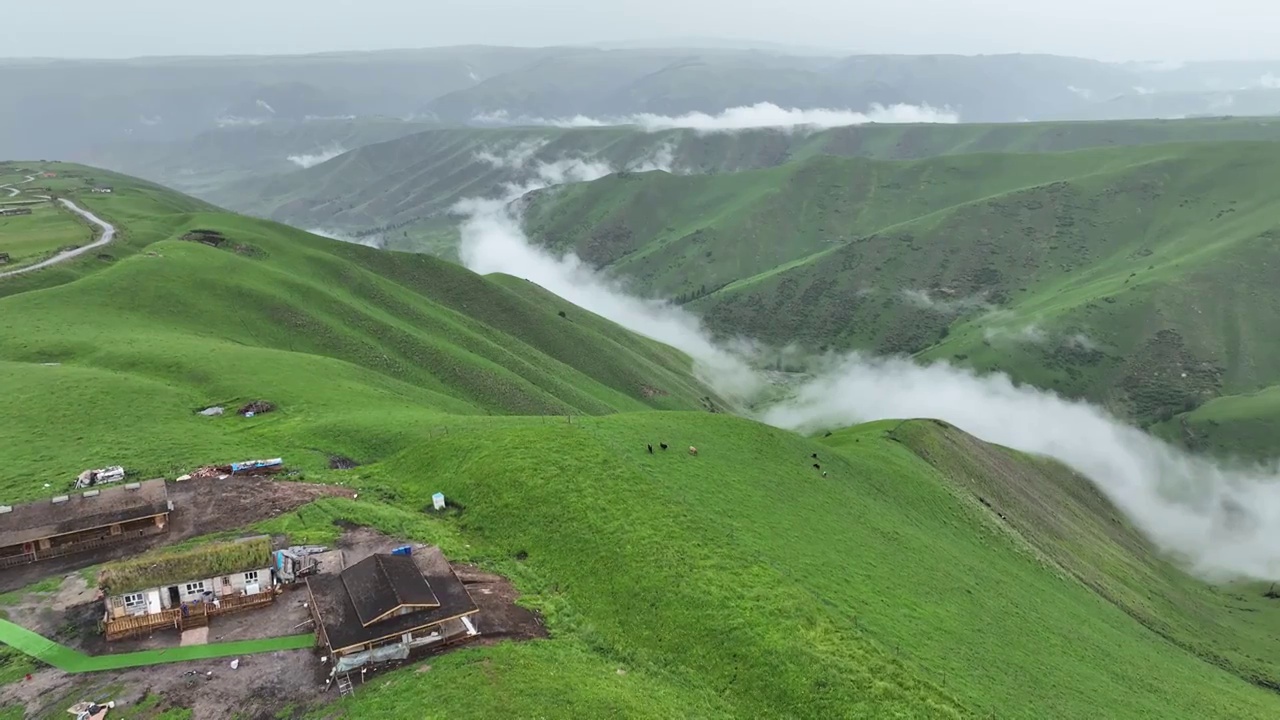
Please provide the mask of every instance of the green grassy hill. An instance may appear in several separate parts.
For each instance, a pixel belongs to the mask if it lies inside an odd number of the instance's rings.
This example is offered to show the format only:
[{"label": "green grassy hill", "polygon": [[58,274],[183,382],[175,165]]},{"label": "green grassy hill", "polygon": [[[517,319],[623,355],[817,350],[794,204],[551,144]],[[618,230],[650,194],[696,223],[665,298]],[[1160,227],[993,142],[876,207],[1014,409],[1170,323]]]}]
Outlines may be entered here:
[{"label": "green grassy hill", "polygon": [[625,175],[539,192],[525,216],[530,236],[558,250],[572,249],[594,265],[638,281],[639,287],[690,304],[716,331],[820,349],[860,349],[956,361],[1099,402],[1145,422],[1167,419],[1219,395],[1244,394],[1280,381],[1280,345],[1275,342],[1280,299],[1273,282],[1280,214],[1266,189],[1280,167],[1280,143],[1203,143],[1032,154],[972,154],[893,162],[820,156],[770,169],[719,176]]},{"label": "green grassy hill", "polygon": [[[226,213],[171,192],[115,176],[116,194],[104,197],[80,193],[75,199],[123,229],[120,242],[102,248],[106,253],[26,276],[0,280],[0,366],[0,412],[7,420],[0,431],[13,478],[65,476],[77,467],[111,460],[158,473],[225,454],[292,454],[302,464],[322,465],[327,451],[372,460],[386,452],[387,445],[447,425],[441,415],[534,414],[573,415],[656,409],[694,409],[712,394],[691,376],[689,358],[545,295],[514,278],[485,278],[428,256],[391,254],[320,238],[275,224]],[[205,406],[261,397],[281,405],[281,411],[258,419],[198,417],[193,412]],[[36,432],[85,415],[87,436]],[[225,240],[219,248],[182,238],[195,229],[218,232]],[[3,492],[28,496],[40,486],[14,480]],[[89,170],[60,165],[62,183]],[[395,430],[391,437],[372,428],[390,421]]]},{"label": "green grassy hill", "polygon": [[707,135],[684,129],[649,133],[630,128],[524,128],[502,129],[442,128],[360,148],[322,165],[273,177],[234,182],[204,195],[223,206],[300,226],[362,231],[381,229],[390,246],[411,250],[424,250],[450,257],[456,243],[455,221],[441,216],[460,198],[498,195],[503,184],[532,177],[529,169],[496,168],[475,158],[478,153],[508,154],[521,147],[531,151],[530,164],[584,157],[606,163],[615,170],[637,169],[667,159],[681,172],[716,173],[774,167],[790,161],[821,155],[883,159],[916,159],[961,153],[1066,151],[1092,147],[1142,145],[1186,141],[1280,140],[1280,123],[1268,118],[1223,118],[1206,120],[936,125],[863,125],[809,133],[757,130]]},{"label": "green grassy hill", "polygon": [[69,211],[49,203],[40,203],[28,206],[33,212],[29,215],[0,217],[0,252],[9,255],[7,261],[0,266],[0,271],[10,270],[29,265],[68,247],[83,245],[90,242],[92,234],[90,227]]},{"label": "green grassy hill", "polygon": [[[588,419],[579,425],[526,423],[497,434],[456,434],[388,460],[379,470],[406,506],[426,502],[427,492],[396,481],[425,467],[442,469],[440,489],[467,506],[454,527],[484,562],[526,579],[531,602],[546,611],[551,640],[434,660],[428,676],[407,669],[345,704],[349,713],[401,717],[432,696],[462,717],[557,715],[567,717],[1078,717],[1105,706],[1108,717],[1248,717],[1272,711],[1275,694],[1247,683],[1270,683],[1280,671],[1273,646],[1280,610],[1255,587],[1208,589],[1162,562],[1093,489],[1062,468],[998,448],[931,421],[876,423],[813,441],[732,417],[701,414],[642,413]],[[648,456],[640,444],[650,438],[697,444],[699,457],[676,451]],[[809,467],[816,452],[828,477]]]},{"label": "green grassy hill", "polygon": [[[809,438],[724,413],[695,412],[709,393],[690,375],[688,358],[566,304],[517,277],[481,277],[434,258],[373,251],[222,211],[145,183],[60,164],[57,187],[122,229],[108,259],[89,258],[0,287],[0,500],[52,495],[83,468],[114,461],[146,473],[168,473],[213,460],[280,455],[311,478],[340,479],[359,491],[359,500],[328,498],[254,528],[299,542],[332,544],[346,521],[441,546],[452,558],[506,574],[546,621],[548,639],[465,648],[373,679],[350,698],[310,709],[315,717],[734,717],[1075,718],[1105,710],[1108,717],[1272,717],[1280,683],[1280,608],[1254,584],[1208,587],[1165,562],[1086,481],[1055,464],[994,447],[937,421],[885,421]],[[252,399],[278,402],[279,410],[254,417],[200,417],[195,409]],[[329,454],[345,454],[366,464],[340,475],[323,469]],[[79,192],[86,179],[111,179],[117,193],[105,197]],[[436,490],[450,498],[452,513],[423,512]],[[222,235],[217,247],[182,238],[195,229]]]}]

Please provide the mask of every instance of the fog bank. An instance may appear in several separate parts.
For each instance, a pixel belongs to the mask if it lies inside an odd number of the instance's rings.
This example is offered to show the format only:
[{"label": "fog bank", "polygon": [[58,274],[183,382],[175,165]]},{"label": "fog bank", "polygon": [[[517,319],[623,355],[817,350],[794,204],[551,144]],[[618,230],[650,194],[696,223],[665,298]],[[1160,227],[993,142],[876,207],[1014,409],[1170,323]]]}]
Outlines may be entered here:
[{"label": "fog bank", "polygon": [[286,158],[303,169],[309,168],[327,161],[347,152],[345,148],[337,144],[332,144],[313,153],[308,153],[291,155]]},{"label": "fog bank", "polygon": [[[757,417],[776,426],[807,433],[880,419],[933,418],[944,420],[985,440],[1056,459],[1090,479],[1150,539],[1195,572],[1209,579],[1247,578],[1280,579],[1280,547],[1273,538],[1280,525],[1280,476],[1274,468],[1234,469],[1178,450],[1116,419],[1099,408],[1015,383],[1003,375],[983,376],[945,364],[922,366],[909,360],[853,355],[831,358],[787,400],[773,404]],[[472,199],[454,209],[463,214],[461,260],[479,273],[503,272],[530,280],[563,298],[638,333],[681,349],[694,359],[698,376],[730,401],[749,401],[768,385],[766,374],[755,369],[751,342],[738,341],[731,348],[714,340],[696,317],[668,303],[636,297],[571,254],[557,257],[525,238],[511,200],[551,179],[587,179],[608,168],[586,158],[543,163],[509,153],[492,157],[500,162],[521,164],[535,179],[526,184],[509,186],[504,197]]]},{"label": "fog bank", "polygon": [[481,124],[570,127],[635,126],[649,132],[672,129],[690,129],[702,132],[730,132],[760,128],[816,130],[873,123],[959,123],[959,115],[948,108],[938,109],[928,105],[897,104],[886,106],[874,104],[865,112],[843,109],[814,108],[810,109],[784,108],[769,102],[761,102],[754,105],[729,108],[717,114],[694,112],[673,116],[643,113],[620,117],[598,118],[581,115],[565,118],[546,118],[525,116],[511,117],[504,111],[481,114],[472,119]]}]

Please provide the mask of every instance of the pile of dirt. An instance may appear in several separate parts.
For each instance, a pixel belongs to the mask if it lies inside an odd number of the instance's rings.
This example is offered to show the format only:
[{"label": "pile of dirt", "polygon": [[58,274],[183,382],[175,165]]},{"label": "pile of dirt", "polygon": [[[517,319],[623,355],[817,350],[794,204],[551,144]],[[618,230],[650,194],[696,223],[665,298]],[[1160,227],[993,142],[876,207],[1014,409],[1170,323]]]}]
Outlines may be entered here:
[{"label": "pile of dirt", "polygon": [[334,470],[349,470],[357,467],[361,464],[348,457],[339,455],[335,455],[329,457],[328,467]]},{"label": "pile of dirt", "polygon": [[205,229],[195,229],[181,236],[182,240],[194,242],[199,242],[214,247],[219,247],[228,241],[226,237],[218,231]]},{"label": "pile of dirt", "polygon": [[645,384],[642,384],[640,390],[643,397],[647,399],[662,396],[668,395],[669,393],[657,387]]},{"label": "pile of dirt", "polygon": [[255,400],[241,407],[237,412],[242,416],[251,413],[258,415],[274,411],[276,408],[275,404],[262,400]]},{"label": "pile of dirt", "polygon": [[198,480],[221,479],[230,476],[230,466],[203,466],[191,472],[184,478],[179,478],[179,480]]},{"label": "pile of dirt", "polygon": [[206,229],[195,229],[181,236],[181,240],[200,243],[212,247],[229,250],[241,255],[251,257],[262,257],[266,254],[258,248],[247,244],[232,242],[224,235],[218,231]]},{"label": "pile of dirt", "polygon": [[213,481],[190,480],[170,486],[169,493],[177,510],[171,520],[170,536],[183,535],[189,530],[196,530],[201,534],[230,530],[270,518],[320,498],[330,496],[350,498],[355,491],[346,487],[274,480],[258,477],[231,476],[224,479]]},{"label": "pile of dirt", "polygon": [[455,563],[452,567],[481,612],[476,616],[477,628],[481,634],[475,642],[479,644],[491,644],[506,640],[522,640],[548,637],[543,617],[535,611],[516,604],[519,594],[510,580],[503,576],[483,571],[474,565]]}]

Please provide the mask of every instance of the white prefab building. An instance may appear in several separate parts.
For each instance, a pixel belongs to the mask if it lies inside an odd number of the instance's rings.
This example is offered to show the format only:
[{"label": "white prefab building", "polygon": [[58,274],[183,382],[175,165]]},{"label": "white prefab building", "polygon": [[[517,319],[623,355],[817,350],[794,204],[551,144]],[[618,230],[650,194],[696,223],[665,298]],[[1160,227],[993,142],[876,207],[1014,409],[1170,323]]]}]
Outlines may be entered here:
[{"label": "white prefab building", "polygon": [[216,543],[180,552],[145,556],[103,567],[99,582],[105,597],[104,624],[108,639],[113,640],[165,627],[204,626],[210,617],[237,610],[262,606],[275,600],[276,583],[271,564],[270,538],[261,536],[233,542]]},{"label": "white prefab building", "polygon": [[224,576],[187,580],[163,587],[156,587],[115,596],[109,600],[112,609],[121,608],[124,615],[145,615],[171,609],[180,609],[183,603],[191,605],[206,602],[218,607],[224,598],[257,595],[271,588],[271,567],[233,573]]}]

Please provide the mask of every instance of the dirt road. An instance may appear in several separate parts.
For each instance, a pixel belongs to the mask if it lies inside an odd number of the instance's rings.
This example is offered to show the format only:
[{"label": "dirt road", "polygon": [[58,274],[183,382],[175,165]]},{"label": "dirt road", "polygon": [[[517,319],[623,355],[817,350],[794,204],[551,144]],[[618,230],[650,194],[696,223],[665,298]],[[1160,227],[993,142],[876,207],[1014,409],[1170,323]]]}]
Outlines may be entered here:
[{"label": "dirt road", "polygon": [[15,185],[25,184],[34,181],[35,177],[34,175],[27,175],[25,179],[16,183],[12,183],[0,185],[0,189],[7,190],[10,198],[17,196],[21,192],[19,188],[15,187]]},{"label": "dirt road", "polygon": [[65,199],[58,199],[62,204],[70,210],[80,215],[102,230],[99,239],[87,245],[60,253],[48,259],[32,265],[0,273],[0,278],[18,275],[54,265],[110,243],[114,237],[116,231],[115,227],[88,211],[81,208],[69,200]]}]

